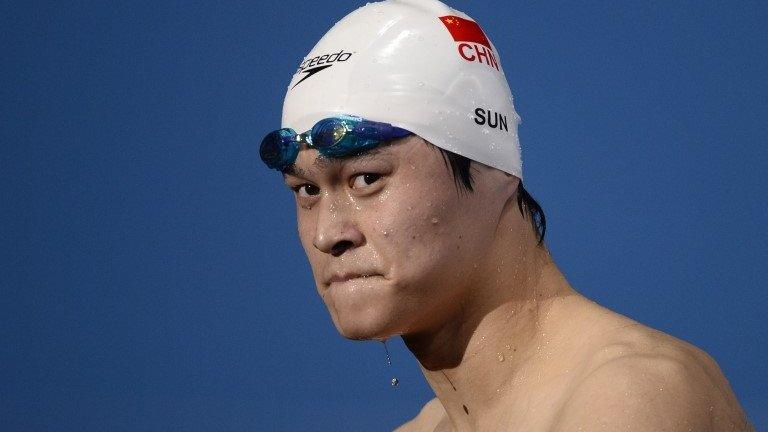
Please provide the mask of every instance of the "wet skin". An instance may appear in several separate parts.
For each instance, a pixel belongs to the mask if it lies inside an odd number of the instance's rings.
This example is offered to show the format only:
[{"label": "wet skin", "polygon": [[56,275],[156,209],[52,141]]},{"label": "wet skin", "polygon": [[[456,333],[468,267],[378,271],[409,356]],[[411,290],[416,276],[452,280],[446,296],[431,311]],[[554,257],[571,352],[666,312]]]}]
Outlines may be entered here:
[{"label": "wet skin", "polygon": [[296,196],[298,233],[312,268],[316,285],[338,331],[348,339],[382,339],[401,334],[437,397],[414,420],[402,426],[401,431],[494,431],[647,430],[746,431],[749,425],[729,385],[712,358],[698,348],[595,304],[575,291],[554,264],[545,245],[538,246],[530,221],[523,217],[516,204],[518,178],[473,162],[474,192],[461,193],[438,150],[414,135],[352,158],[329,161],[310,148],[301,150],[291,173],[285,173],[285,180]]},{"label": "wet skin", "polygon": [[317,287],[340,334],[353,339],[384,339],[393,335],[424,332],[439,326],[456,312],[457,299],[465,296],[492,239],[504,202],[498,199],[494,206],[488,202],[497,189],[511,187],[510,177],[495,169],[495,186],[490,181],[467,196],[459,195],[452,176],[438,151],[416,136],[411,136],[368,152],[360,157],[338,160],[325,159],[315,150],[301,150],[292,173],[285,176],[286,184],[295,190],[299,236],[312,268]]}]

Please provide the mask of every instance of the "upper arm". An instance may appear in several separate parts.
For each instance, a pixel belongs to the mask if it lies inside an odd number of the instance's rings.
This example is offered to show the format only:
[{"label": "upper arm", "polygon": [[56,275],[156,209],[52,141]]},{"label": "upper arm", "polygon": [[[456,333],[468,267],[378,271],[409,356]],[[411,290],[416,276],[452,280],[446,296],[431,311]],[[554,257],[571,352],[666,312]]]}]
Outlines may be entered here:
[{"label": "upper arm", "polygon": [[716,388],[708,378],[702,367],[694,361],[688,361],[666,356],[634,354],[616,358],[600,366],[581,381],[562,407],[553,431],[598,430],[671,431],[704,431],[739,430],[740,425],[730,419],[722,419],[717,416],[720,411]]}]

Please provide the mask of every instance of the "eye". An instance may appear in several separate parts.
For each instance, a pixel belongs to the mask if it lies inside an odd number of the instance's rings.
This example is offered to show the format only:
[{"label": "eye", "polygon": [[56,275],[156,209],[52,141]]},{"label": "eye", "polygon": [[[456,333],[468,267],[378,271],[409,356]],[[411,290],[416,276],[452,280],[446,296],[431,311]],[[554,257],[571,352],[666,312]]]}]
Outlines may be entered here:
[{"label": "eye", "polygon": [[320,189],[316,186],[311,184],[301,184],[301,185],[290,187],[290,189],[294,191],[294,193],[300,197],[308,197],[313,196],[319,194]]},{"label": "eye", "polygon": [[371,185],[377,181],[383,175],[372,173],[363,173],[352,176],[352,188],[358,189],[359,188],[363,188]]}]

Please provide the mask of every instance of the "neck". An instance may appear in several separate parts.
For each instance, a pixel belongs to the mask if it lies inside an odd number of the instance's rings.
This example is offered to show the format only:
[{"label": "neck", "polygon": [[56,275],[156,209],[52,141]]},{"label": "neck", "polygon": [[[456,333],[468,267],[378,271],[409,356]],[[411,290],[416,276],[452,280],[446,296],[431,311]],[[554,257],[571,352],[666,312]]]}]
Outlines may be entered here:
[{"label": "neck", "polygon": [[[545,248],[536,246],[527,227],[516,232],[521,234],[512,240],[509,235],[498,235],[498,247],[494,247],[483,273],[490,276],[473,282],[466,292],[473,293],[452,316],[430,331],[402,336],[405,343],[419,361],[424,375],[444,407],[455,430],[479,430],[483,421],[497,417],[494,413],[501,400],[501,396],[513,394],[515,385],[522,382],[526,371],[540,362],[539,347],[547,328],[547,319],[552,306],[567,297],[575,294],[555,265]],[[516,239],[521,248],[511,247]],[[507,227],[505,234],[511,233]]]}]

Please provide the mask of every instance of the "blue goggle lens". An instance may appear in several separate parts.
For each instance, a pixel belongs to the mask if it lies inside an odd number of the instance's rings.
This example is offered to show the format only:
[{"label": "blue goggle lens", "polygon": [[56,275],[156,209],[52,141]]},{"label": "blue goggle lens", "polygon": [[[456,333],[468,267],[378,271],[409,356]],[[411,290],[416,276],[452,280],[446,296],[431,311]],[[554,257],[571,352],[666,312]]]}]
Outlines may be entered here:
[{"label": "blue goggle lens", "polygon": [[272,169],[282,169],[294,161],[298,154],[299,148],[296,138],[296,133],[291,129],[285,128],[269,133],[262,141],[260,148],[260,155],[263,161]]},{"label": "blue goggle lens", "polygon": [[349,131],[344,121],[339,119],[331,118],[320,120],[312,129],[311,134],[312,146],[318,149],[325,156],[337,157],[348,153],[352,148],[357,147],[357,140],[353,139],[349,140],[345,140]]}]

